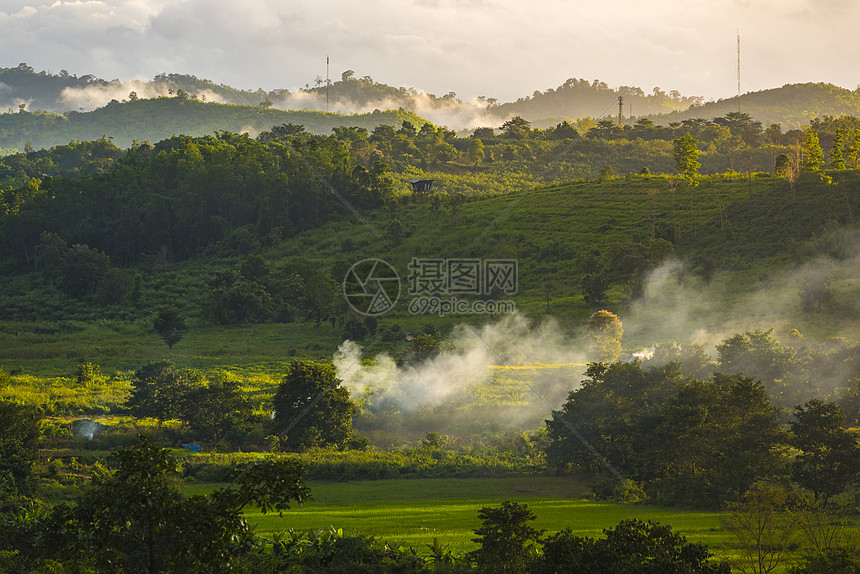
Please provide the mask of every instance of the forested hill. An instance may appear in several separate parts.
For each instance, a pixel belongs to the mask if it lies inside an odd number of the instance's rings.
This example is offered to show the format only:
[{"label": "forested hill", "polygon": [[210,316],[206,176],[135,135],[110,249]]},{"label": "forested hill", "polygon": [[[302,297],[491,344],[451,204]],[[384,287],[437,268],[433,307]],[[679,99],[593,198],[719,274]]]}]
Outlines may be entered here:
[{"label": "forested hill", "polygon": [[329,134],[334,127],[362,127],[370,131],[383,124],[398,128],[404,120],[420,125],[425,122],[410,112],[401,110],[348,115],[313,111],[286,111],[259,106],[208,103],[181,96],[140,99],[121,103],[116,101],[91,112],[71,112],[64,114],[45,112],[21,112],[0,114],[0,147],[8,151],[29,149],[27,144],[37,149],[67,144],[71,141],[97,140],[105,136],[121,147],[130,147],[135,140],[157,142],[179,134],[194,136],[208,135],[217,131],[248,132],[254,135],[282,124],[302,125],[307,132],[322,135]]},{"label": "forested hill", "polygon": [[[853,91],[826,83],[805,83],[803,84],[790,84],[777,88],[744,94],[740,99],[740,110],[767,126],[774,123],[781,124],[783,129],[796,129],[810,123],[813,119],[828,116],[860,116],[860,89]],[[738,111],[738,99],[735,97],[692,107],[688,109],[651,118],[654,122],[665,126],[672,122],[696,118],[710,119]]]},{"label": "forested hill", "polygon": [[72,111],[87,111],[103,106],[113,99],[120,100],[127,99],[133,90],[139,98],[150,98],[170,95],[177,92],[195,95],[202,100],[239,104],[245,102],[257,104],[268,94],[262,90],[242,90],[185,74],[159,74],[151,80],[136,80],[124,82],[116,79],[108,81],[89,74],[80,77],[62,69],[57,75],[44,71],[37,72],[24,62],[13,68],[0,68],[0,109],[17,110],[22,103],[27,110],[63,112]]},{"label": "forested hill", "polygon": [[617,115],[617,98],[623,96],[623,113],[625,117],[632,115],[637,116],[663,114],[675,111],[684,110],[702,103],[702,97],[683,97],[676,89],[667,93],[657,86],[647,95],[640,87],[621,86],[616,89],[611,88],[605,83],[598,80],[591,82],[587,80],[571,78],[555,89],[551,88],[543,92],[537,91],[530,97],[521,98],[514,102],[497,105],[491,108],[494,113],[502,117],[517,115],[534,122],[536,126],[546,127],[552,122],[543,121],[552,118],[562,118],[573,119],[590,117],[597,118],[607,115],[613,116]]},{"label": "forested hill", "polygon": [[[378,110],[408,110],[433,123],[457,130],[485,127],[497,128],[513,116],[520,116],[539,128],[550,128],[563,121],[617,116],[619,95],[623,98],[623,122],[632,124],[638,118],[647,117],[659,126],[696,118],[713,119],[740,110],[766,126],[776,122],[785,130],[798,128],[821,116],[860,116],[860,93],[826,83],[792,84],[742,95],[725,99],[705,103],[703,98],[655,87],[649,91],[635,86],[609,87],[604,81],[570,78],[562,84],[507,103],[484,95],[473,101],[463,101],[453,91],[437,97],[417,89],[387,85],[348,70],[328,83],[320,78],[300,89],[244,90],[185,74],[159,74],[151,80],[109,81],[90,75],[77,76],[62,70],[57,74],[36,71],[25,63],[13,68],[0,68],[0,109],[10,112],[0,118],[0,148],[22,149],[27,140],[36,148],[111,135],[123,148],[135,140],[157,141],[175,134],[202,135],[218,130],[259,132],[266,128],[250,110],[243,111],[200,104],[215,103],[254,106],[272,115],[270,125],[285,123],[303,124],[310,133],[327,133],[336,125],[372,127],[391,120],[363,116]],[[345,124],[336,116],[313,115],[313,110],[363,114]],[[149,114],[144,126],[146,133],[131,133],[139,127],[137,114]],[[303,110],[307,115],[281,116],[275,110]],[[7,117],[17,111],[34,113],[36,117],[20,118]],[[66,123],[56,115],[44,115],[42,111],[66,114]],[[142,100],[156,100],[159,104],[142,104]],[[95,109],[95,115],[75,116]],[[126,107],[118,104],[135,103]]]},{"label": "forested hill", "polygon": [[[584,118],[616,117],[618,112],[617,99],[623,97],[623,122],[633,124],[637,118],[647,117],[656,124],[665,126],[671,123],[700,118],[711,120],[739,110],[738,97],[704,103],[702,98],[681,96],[677,91],[664,92],[658,87],[647,95],[639,88],[623,86],[613,90],[600,81],[592,82],[571,79],[558,88],[535,93],[532,97],[523,98],[514,103],[495,106],[491,109],[502,116],[515,114],[532,121],[535,127],[549,127],[564,119],[569,121]],[[826,83],[788,84],[777,88],[743,94],[740,98],[740,110],[765,126],[777,123],[785,130],[802,128],[816,118],[860,115],[860,90],[853,91]]]}]

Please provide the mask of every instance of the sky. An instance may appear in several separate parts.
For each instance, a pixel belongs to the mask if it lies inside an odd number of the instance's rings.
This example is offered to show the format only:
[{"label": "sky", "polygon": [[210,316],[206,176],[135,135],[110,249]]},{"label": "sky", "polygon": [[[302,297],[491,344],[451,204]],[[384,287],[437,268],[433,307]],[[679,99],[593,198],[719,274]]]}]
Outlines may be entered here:
[{"label": "sky", "polygon": [[708,100],[734,96],[737,91],[737,31],[741,36],[741,92],[749,92],[803,82],[828,82],[854,90],[860,82],[860,42],[855,41],[860,12],[859,0],[591,0],[343,0],[37,0],[18,2],[0,0],[0,67],[13,67],[24,61],[36,69],[123,80],[150,79],[161,72],[190,74],[243,89],[300,88],[326,75],[326,56],[330,57],[331,78],[336,81],[346,69],[396,87],[413,87],[439,96],[454,91],[463,101],[483,96],[509,101],[560,85],[569,78],[599,79],[612,87],[637,86],[649,92],[655,87]]}]

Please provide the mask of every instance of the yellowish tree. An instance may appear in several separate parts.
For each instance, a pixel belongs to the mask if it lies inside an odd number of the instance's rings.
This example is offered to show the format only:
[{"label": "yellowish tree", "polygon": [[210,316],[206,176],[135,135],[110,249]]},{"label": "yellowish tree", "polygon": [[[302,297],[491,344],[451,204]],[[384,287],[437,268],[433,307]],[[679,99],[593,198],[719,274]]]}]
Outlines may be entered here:
[{"label": "yellowish tree", "polygon": [[591,344],[591,349],[601,362],[613,362],[617,360],[621,351],[621,342],[623,334],[623,325],[618,315],[606,310],[601,310],[592,314],[586,323],[585,328]]}]

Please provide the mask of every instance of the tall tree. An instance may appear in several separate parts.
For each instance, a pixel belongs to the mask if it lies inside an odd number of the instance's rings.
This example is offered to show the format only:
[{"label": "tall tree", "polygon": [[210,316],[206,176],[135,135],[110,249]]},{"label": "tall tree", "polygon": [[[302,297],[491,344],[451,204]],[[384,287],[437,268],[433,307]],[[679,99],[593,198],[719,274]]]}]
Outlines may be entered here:
[{"label": "tall tree", "polygon": [[569,528],[548,537],[543,541],[542,553],[535,561],[531,570],[536,574],[549,574],[583,572],[594,574],[634,573],[641,574],[671,573],[676,574],[730,574],[730,564],[711,561],[711,554],[703,543],[688,543],[685,537],[673,531],[671,527],[654,522],[632,519],[623,521],[613,528],[603,530],[605,537],[598,539],[576,537]]},{"label": "tall tree", "polygon": [[844,153],[843,149],[845,141],[845,130],[837,127],[830,154],[830,168],[838,170],[845,169],[846,165],[844,157]]},{"label": "tall tree", "polygon": [[647,476],[659,477],[652,490],[656,498],[670,502],[713,507],[718,507],[726,501],[739,500],[755,481],[775,476],[781,471],[783,459],[774,447],[784,441],[776,408],[771,404],[769,395],[762,386],[752,378],[741,375],[728,376],[716,373],[712,382],[691,382],[681,386],[661,410],[657,427],[648,439]]},{"label": "tall tree", "polygon": [[689,131],[683,137],[673,140],[673,156],[675,163],[676,170],[684,180],[688,182],[691,186],[696,186],[700,164],[698,160],[698,146],[699,141],[694,138]]},{"label": "tall tree", "polygon": [[621,342],[623,334],[623,326],[619,316],[606,310],[600,310],[591,315],[585,325],[585,329],[591,343],[591,349],[599,361],[610,362],[617,360],[621,350]]},{"label": "tall tree", "polygon": [[317,273],[308,279],[304,287],[304,298],[312,313],[317,329],[320,325],[322,320],[327,318],[329,314],[334,310],[337,300],[334,280],[329,275],[322,273]]},{"label": "tall tree", "polygon": [[472,138],[469,143],[465,156],[468,161],[476,166],[482,161],[483,161],[485,152],[482,140],[478,138]]},{"label": "tall tree", "polygon": [[853,435],[845,427],[845,418],[838,404],[814,399],[804,405],[795,407],[795,421],[791,421],[792,445],[801,450],[792,466],[794,479],[802,486],[812,491],[816,501],[821,497],[826,501],[832,496],[839,494],[849,485],[857,481],[860,470],[860,449]]},{"label": "tall tree", "polygon": [[350,399],[348,390],[342,386],[332,366],[319,363],[303,361],[293,361],[277,390],[273,399],[277,432],[287,432],[281,442],[289,449],[302,449],[317,446],[344,445],[352,434],[352,420],[356,407]]},{"label": "tall tree", "polygon": [[515,116],[505,122],[504,122],[500,128],[503,134],[503,136],[514,139],[528,139],[531,134],[531,123],[519,116]]},{"label": "tall tree", "polygon": [[858,165],[858,160],[860,160],[860,129],[855,129],[850,138],[850,142],[845,152],[846,154],[846,161],[851,164],[852,169],[857,169]]},{"label": "tall tree", "polygon": [[824,154],[819,142],[819,137],[816,131],[811,126],[804,131],[804,140],[802,146],[802,171],[805,173],[817,173],[824,164]]}]

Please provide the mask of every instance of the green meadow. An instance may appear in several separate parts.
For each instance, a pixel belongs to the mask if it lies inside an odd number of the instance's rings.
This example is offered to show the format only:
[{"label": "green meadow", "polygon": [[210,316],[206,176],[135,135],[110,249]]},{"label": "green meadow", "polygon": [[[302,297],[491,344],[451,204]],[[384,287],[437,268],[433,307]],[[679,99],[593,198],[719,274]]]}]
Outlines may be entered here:
[{"label": "green meadow", "polygon": [[[578,535],[596,537],[622,520],[635,518],[669,524],[691,541],[706,543],[715,554],[724,557],[732,553],[733,537],[719,526],[721,513],[644,505],[600,502],[588,499],[589,491],[587,486],[569,477],[533,476],[529,477],[464,479],[446,478],[342,482],[309,482],[314,500],[291,508],[280,516],[276,513],[263,514],[258,511],[245,512],[248,523],[255,525],[258,533],[274,533],[289,529],[298,530],[336,528],[348,533],[364,533],[389,541],[398,541],[421,551],[436,538],[455,552],[475,549],[473,530],[481,525],[477,513],[484,506],[496,506],[506,500],[528,504],[537,516],[534,526],[550,533],[569,528]],[[213,488],[213,484],[197,484],[184,487],[186,494],[203,493]]]}]

